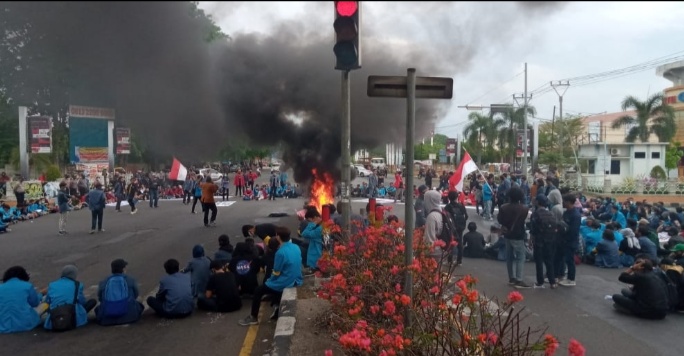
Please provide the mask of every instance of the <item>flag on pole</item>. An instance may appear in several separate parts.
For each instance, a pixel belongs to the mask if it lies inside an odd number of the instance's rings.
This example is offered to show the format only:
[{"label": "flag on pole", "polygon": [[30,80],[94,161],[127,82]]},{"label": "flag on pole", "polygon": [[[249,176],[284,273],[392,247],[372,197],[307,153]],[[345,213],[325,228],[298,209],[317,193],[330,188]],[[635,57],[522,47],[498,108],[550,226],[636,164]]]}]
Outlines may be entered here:
[{"label": "flag on pole", "polygon": [[472,159],[467,151],[466,151],[464,156],[459,165],[456,171],[449,180],[449,185],[450,189],[455,189],[460,192],[463,191],[463,184],[466,176],[471,173],[478,170],[476,163]]},{"label": "flag on pole", "polygon": [[169,174],[169,179],[173,180],[184,181],[186,180],[187,175],[187,171],[186,167],[181,164],[181,162],[174,157],[172,166],[171,170]]}]

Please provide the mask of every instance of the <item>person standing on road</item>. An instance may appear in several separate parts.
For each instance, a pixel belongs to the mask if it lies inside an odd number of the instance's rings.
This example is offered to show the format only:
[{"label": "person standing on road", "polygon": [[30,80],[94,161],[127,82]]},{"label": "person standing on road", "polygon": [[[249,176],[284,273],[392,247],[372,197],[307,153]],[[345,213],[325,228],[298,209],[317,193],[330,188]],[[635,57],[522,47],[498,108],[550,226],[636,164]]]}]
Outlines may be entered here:
[{"label": "person standing on road", "polygon": [[[207,176],[204,183],[201,183],[201,201],[203,205],[204,217],[204,227],[214,227],[217,214],[217,207],[214,199],[214,195],[218,190],[218,186],[214,184],[210,176]],[[209,210],[212,214],[210,221],[208,218]]]},{"label": "person standing on road", "polygon": [[537,208],[532,214],[530,220],[530,233],[533,239],[534,257],[536,269],[536,283],[533,288],[544,288],[544,268],[545,266],[551,290],[557,288],[556,275],[554,271],[554,255],[556,248],[556,232],[557,220],[553,213],[548,210],[549,201],[545,195],[541,194],[536,197]]},{"label": "person standing on road", "polygon": [[457,191],[449,191],[448,196],[449,204],[446,205],[444,209],[451,215],[455,224],[456,232],[457,245],[454,251],[456,255],[456,266],[462,266],[463,251],[464,247],[463,234],[467,224],[468,216],[465,206],[457,201],[458,195]]},{"label": "person standing on road", "polygon": [[423,227],[425,224],[426,220],[425,203],[424,198],[425,200],[425,194],[428,189],[427,185],[421,185],[418,189],[418,196],[414,204],[415,218],[415,224],[416,228]]},{"label": "person standing on road", "polygon": [[526,258],[526,251],[525,244],[526,234],[525,223],[528,213],[528,208],[522,204],[523,197],[523,191],[519,188],[510,188],[508,191],[508,199],[509,203],[502,205],[496,220],[502,225],[504,238],[506,243],[507,267],[509,279],[509,285],[513,285],[517,288],[530,288],[532,287],[524,282],[524,265]]},{"label": "person standing on road", "polygon": [[372,198],[376,197],[376,194],[378,185],[378,181],[377,170],[373,169],[371,173],[368,177],[369,183],[368,181],[369,189],[369,193],[367,197]]},{"label": "person standing on road", "polygon": [[187,205],[188,204],[189,204],[191,200],[193,195],[194,177],[195,176],[189,175],[188,175],[185,180],[183,184],[183,204]]},{"label": "person standing on road", "polygon": [[[565,233],[559,240],[555,257],[556,262],[554,267],[557,277],[559,285],[566,287],[572,287],[576,285],[575,278],[576,273],[575,260],[575,254],[579,247],[579,240],[581,220],[581,216],[578,210],[574,208],[575,196],[571,194],[567,194],[562,197],[565,210],[562,216],[563,222],[567,225],[567,229]],[[563,280],[565,268],[567,267],[567,278]]]},{"label": "person standing on road", "polygon": [[245,185],[245,181],[244,176],[240,168],[235,175],[234,179],[234,183],[236,191],[236,197],[242,197],[243,193],[243,188]]},{"label": "person standing on road", "polygon": [[116,199],[116,206],[115,210],[118,212],[121,212],[120,205],[121,207],[121,201],[124,199],[125,195],[125,181],[123,176],[116,178],[116,182],[114,188],[114,192]]},{"label": "person standing on road", "polygon": [[159,178],[155,175],[150,175],[149,180],[149,197],[150,199],[149,204],[150,208],[158,208],[159,195],[159,191],[161,183]]},{"label": "person standing on road", "polygon": [[276,173],[276,171],[272,171],[271,173],[269,191],[268,196],[269,194],[268,199],[271,200],[275,201],[276,199],[276,194],[277,188],[280,184],[280,182],[279,178]]},{"label": "person standing on road", "polygon": [[68,217],[69,212],[71,209],[69,202],[70,202],[69,190],[65,181],[61,181],[59,185],[60,189],[58,193],[57,200],[60,215],[59,218],[59,234],[62,235],[67,234],[66,228]]},{"label": "person standing on road", "polygon": [[96,224],[98,232],[104,232],[104,229],[102,228],[103,222],[103,214],[106,203],[105,195],[102,189],[102,185],[100,182],[96,182],[94,190],[90,190],[87,194],[87,202],[88,206],[92,214],[90,235],[95,233]]},{"label": "person standing on road", "polygon": [[137,213],[136,204],[137,199],[136,196],[138,195],[139,191],[139,186],[138,179],[134,177],[133,177],[130,184],[128,185],[127,192],[128,197],[127,201],[131,207],[131,214],[133,214]]},{"label": "person standing on road", "polygon": [[396,191],[394,197],[394,203],[398,202],[397,201],[397,197],[401,202],[404,202],[404,185],[401,170],[397,170],[395,174],[394,185],[396,189]]}]

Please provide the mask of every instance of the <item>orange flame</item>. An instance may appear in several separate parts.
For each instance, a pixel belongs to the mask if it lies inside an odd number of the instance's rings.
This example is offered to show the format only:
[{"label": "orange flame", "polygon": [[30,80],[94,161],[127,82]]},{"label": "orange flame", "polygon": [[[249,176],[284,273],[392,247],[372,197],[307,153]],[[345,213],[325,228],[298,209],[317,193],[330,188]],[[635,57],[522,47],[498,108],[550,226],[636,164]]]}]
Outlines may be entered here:
[{"label": "orange flame", "polygon": [[327,173],[319,175],[316,169],[312,169],[312,173],[314,180],[310,189],[310,196],[309,205],[316,207],[317,211],[322,214],[322,206],[328,204],[334,204],[334,190],[335,186],[331,175]]}]

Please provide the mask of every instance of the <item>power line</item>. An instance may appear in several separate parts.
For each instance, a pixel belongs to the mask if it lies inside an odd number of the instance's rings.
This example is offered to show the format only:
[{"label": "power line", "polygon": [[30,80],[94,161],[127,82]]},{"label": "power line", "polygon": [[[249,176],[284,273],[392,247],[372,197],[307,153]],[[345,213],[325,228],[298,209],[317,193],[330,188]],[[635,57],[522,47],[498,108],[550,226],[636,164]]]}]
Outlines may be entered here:
[{"label": "power line", "polygon": [[513,77],[497,86],[488,91],[484,94],[473,100],[469,101],[466,105],[467,106],[478,100],[479,100],[495,91],[495,90],[499,89],[519,76],[525,72],[521,71]]}]

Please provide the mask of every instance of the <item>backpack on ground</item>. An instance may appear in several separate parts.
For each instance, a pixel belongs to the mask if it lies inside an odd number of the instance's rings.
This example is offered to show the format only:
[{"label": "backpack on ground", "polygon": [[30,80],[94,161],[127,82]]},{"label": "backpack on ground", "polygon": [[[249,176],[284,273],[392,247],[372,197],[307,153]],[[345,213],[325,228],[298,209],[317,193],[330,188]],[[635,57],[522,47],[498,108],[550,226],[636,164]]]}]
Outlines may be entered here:
[{"label": "backpack on ground", "polygon": [[552,243],[556,240],[556,236],[558,233],[558,220],[553,213],[546,209],[538,209],[536,212],[537,218],[535,222],[536,226],[537,234],[535,241],[540,241],[543,243]]},{"label": "backpack on ground", "polygon": [[106,317],[110,317],[115,318],[123,316],[128,313],[129,297],[127,281],[124,275],[114,275],[109,277],[105,284],[104,299],[102,302],[103,314]]},{"label": "backpack on ground", "polygon": [[445,251],[451,251],[452,247],[451,243],[456,240],[456,226],[450,213],[444,210],[434,210],[431,212],[438,212],[442,217],[442,227],[441,232],[438,237],[442,241],[447,245],[442,249]]}]

